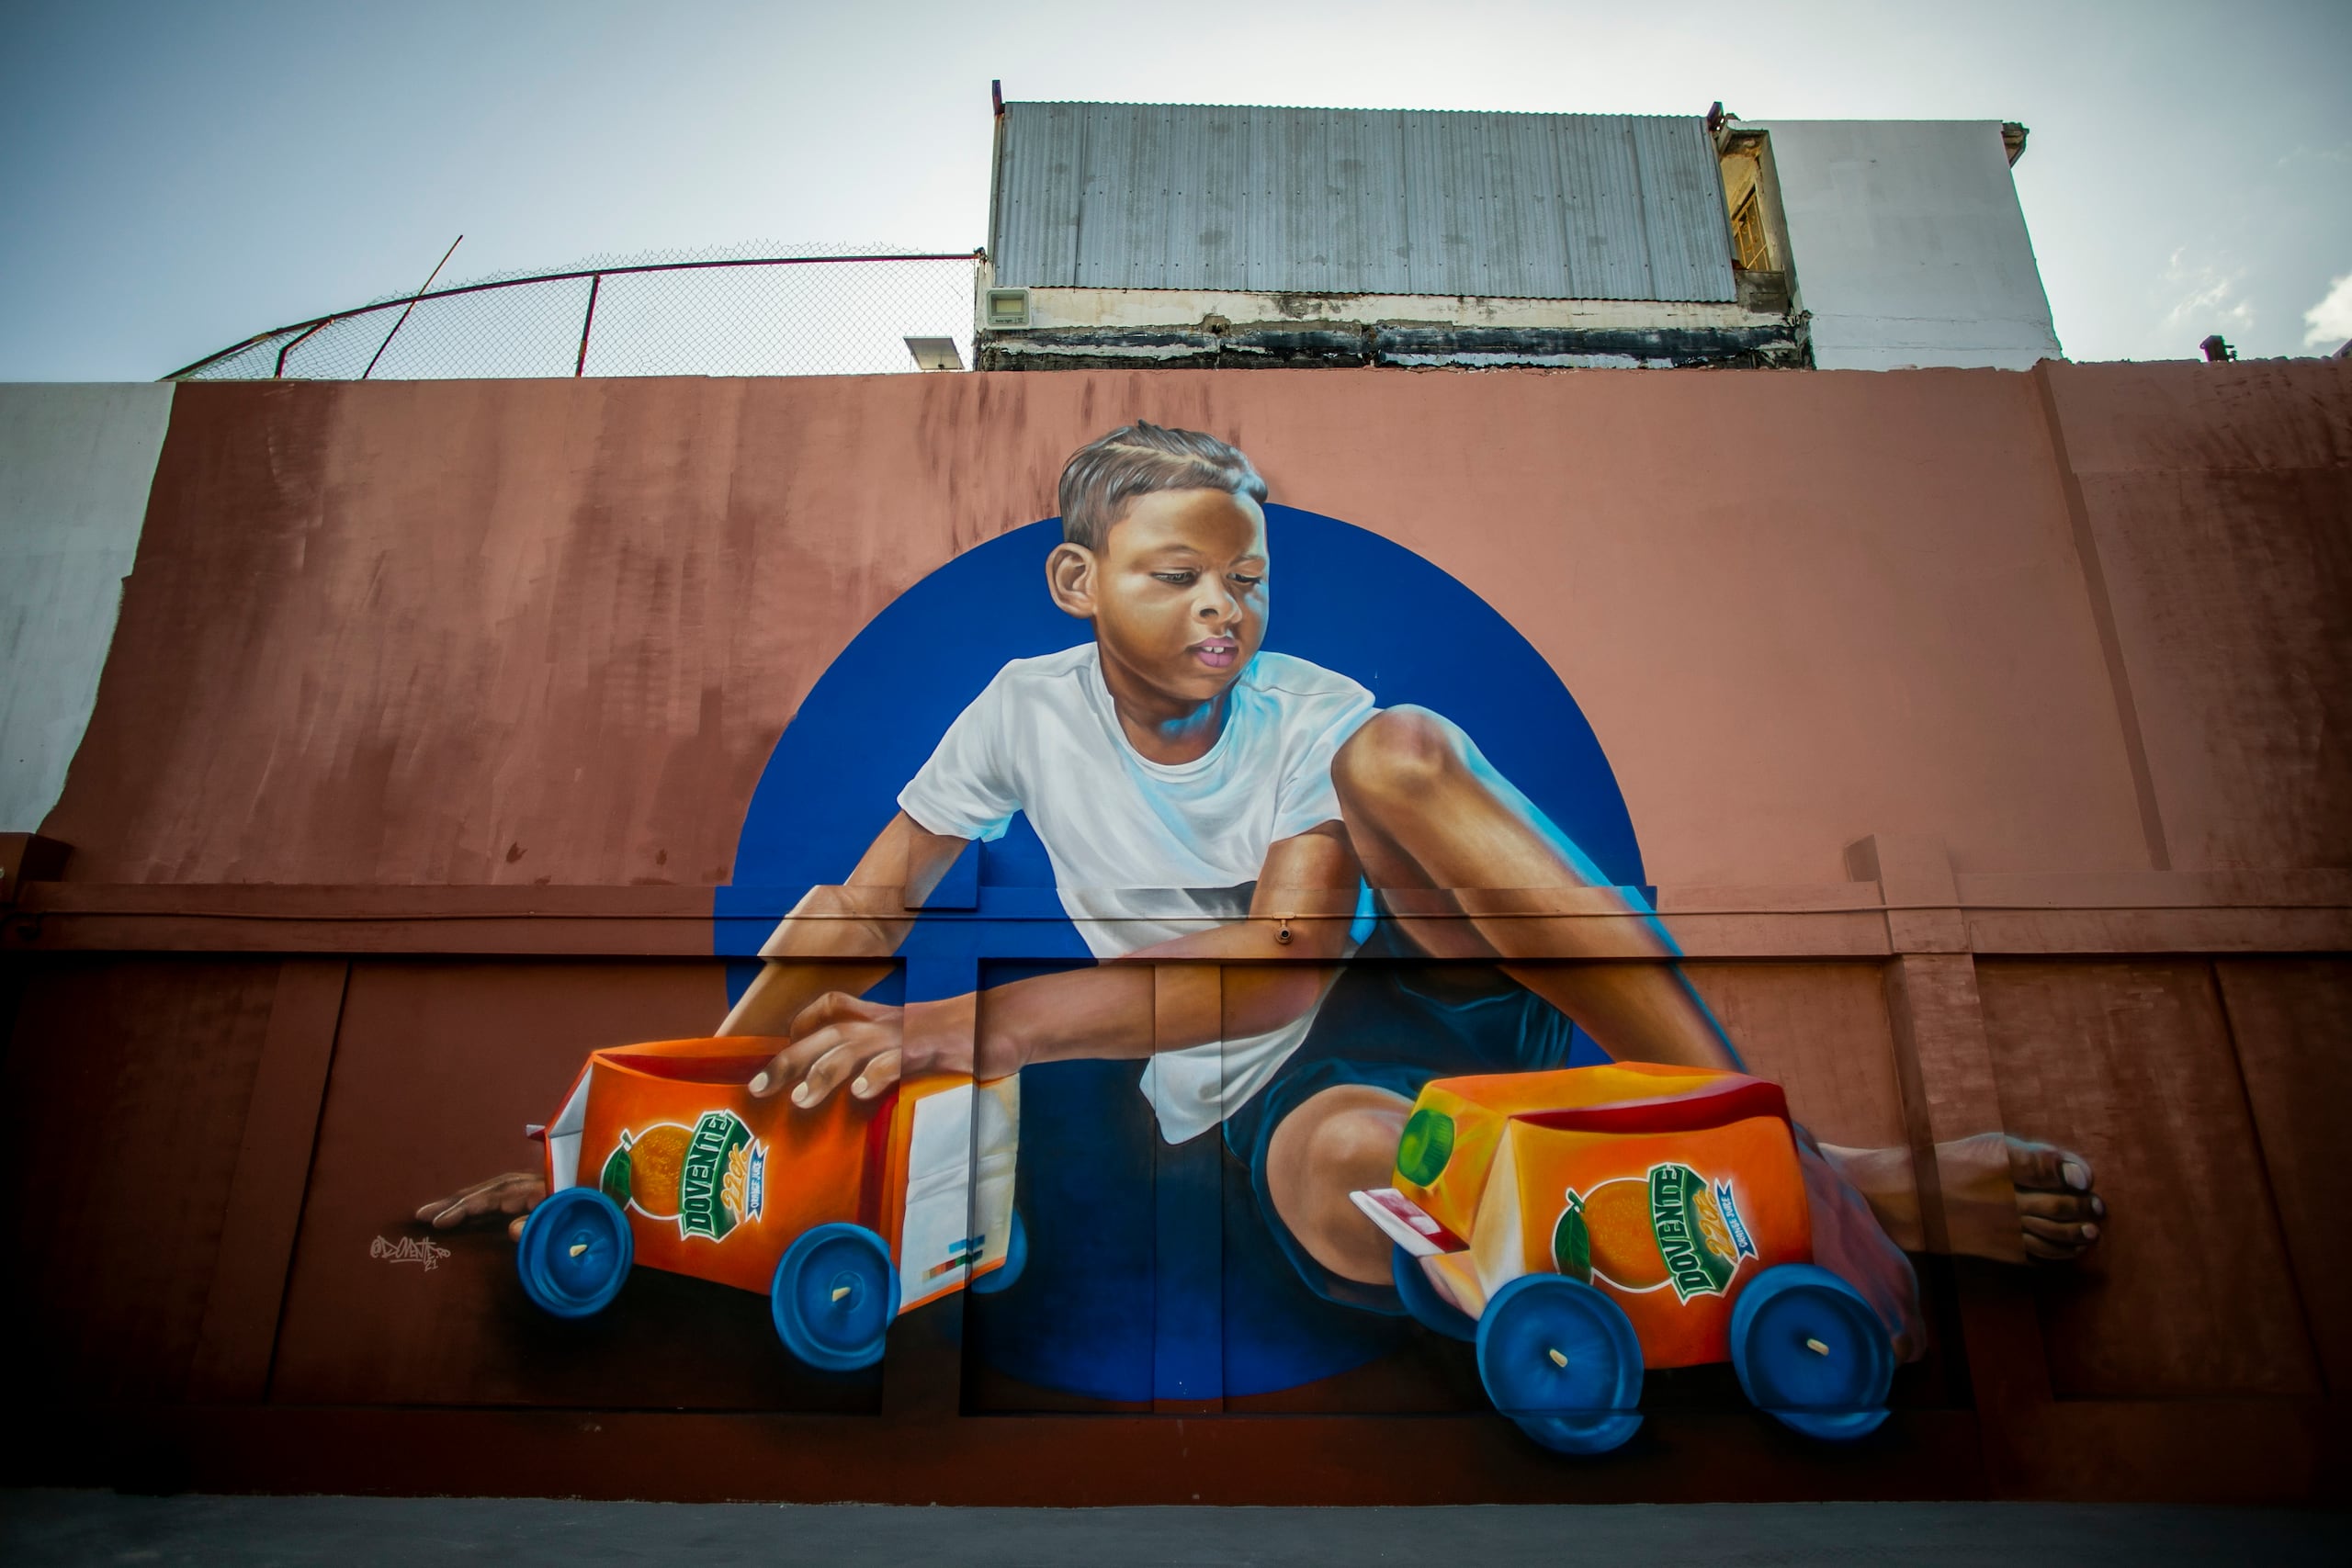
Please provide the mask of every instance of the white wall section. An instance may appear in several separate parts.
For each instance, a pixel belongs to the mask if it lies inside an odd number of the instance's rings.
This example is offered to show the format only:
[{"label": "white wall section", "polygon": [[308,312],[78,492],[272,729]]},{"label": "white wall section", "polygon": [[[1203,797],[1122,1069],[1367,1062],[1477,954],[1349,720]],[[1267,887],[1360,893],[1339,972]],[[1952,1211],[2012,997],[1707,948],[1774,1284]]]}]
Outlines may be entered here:
[{"label": "white wall section", "polygon": [[89,718],[119,613],[124,579],[131,569],[175,391],[169,385],[0,385],[0,831],[34,831],[55,805]]},{"label": "white wall section", "polygon": [[1955,367],[2021,369],[2062,354],[1996,121],[1786,121],[1773,120],[1744,127],[1768,130],[1785,213],[1799,305],[1810,311],[1815,362],[1821,368]]}]

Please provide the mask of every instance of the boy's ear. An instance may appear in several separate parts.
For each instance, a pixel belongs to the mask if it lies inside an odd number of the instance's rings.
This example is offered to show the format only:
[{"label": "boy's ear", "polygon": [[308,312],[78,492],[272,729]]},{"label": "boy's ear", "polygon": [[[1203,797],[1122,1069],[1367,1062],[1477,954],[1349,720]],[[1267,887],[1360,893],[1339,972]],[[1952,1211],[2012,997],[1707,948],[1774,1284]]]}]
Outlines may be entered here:
[{"label": "boy's ear", "polygon": [[1091,620],[1095,613],[1095,589],[1099,560],[1093,552],[1083,547],[1067,542],[1057,547],[1047,558],[1046,570],[1049,592],[1058,609],[1074,617]]}]

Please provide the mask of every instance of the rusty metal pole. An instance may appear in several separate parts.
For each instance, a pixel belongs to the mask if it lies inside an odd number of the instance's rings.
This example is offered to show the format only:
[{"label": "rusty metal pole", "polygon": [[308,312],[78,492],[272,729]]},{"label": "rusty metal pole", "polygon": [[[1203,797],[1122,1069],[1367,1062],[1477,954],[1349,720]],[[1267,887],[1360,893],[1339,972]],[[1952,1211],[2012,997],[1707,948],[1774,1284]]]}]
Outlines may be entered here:
[{"label": "rusty metal pole", "polygon": [[376,365],[405,322],[418,299],[430,289],[438,274],[463,238],[462,232],[453,243],[415,295],[411,298],[407,305],[363,371],[360,380],[368,379]]},{"label": "rusty metal pole", "polygon": [[575,379],[584,376],[584,366],[601,281],[602,273],[597,273],[591,276],[591,284],[575,366]]}]

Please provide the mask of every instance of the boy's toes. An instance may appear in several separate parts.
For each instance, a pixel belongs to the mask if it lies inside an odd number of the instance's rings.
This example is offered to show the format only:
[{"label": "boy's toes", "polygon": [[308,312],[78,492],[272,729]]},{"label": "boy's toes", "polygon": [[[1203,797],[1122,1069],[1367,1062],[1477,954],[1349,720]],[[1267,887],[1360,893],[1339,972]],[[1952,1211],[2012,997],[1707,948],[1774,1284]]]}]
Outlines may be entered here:
[{"label": "boy's toes", "polygon": [[2108,1212],[2103,1199],[2093,1190],[2094,1174],[2089,1162],[2073,1151],[2048,1144],[2011,1138],[2008,1142],[2012,1182],[2024,1247],[2029,1258],[2045,1261],[2071,1261],[2079,1258],[2098,1241]]},{"label": "boy's toes", "polygon": [[2027,1215],[2020,1218],[2025,1249],[2030,1257],[2051,1261],[2074,1260],[2098,1241],[2100,1232],[2096,1222],[2061,1223]]},{"label": "boy's toes", "polygon": [[2012,1181],[2018,1189],[2088,1193],[2094,1186],[2093,1171],[2088,1162],[2076,1153],[2049,1144],[2011,1137],[2007,1142]]},{"label": "boy's toes", "polygon": [[2016,1191],[2016,1205],[2020,1217],[2064,1224],[2096,1223],[2106,1215],[2106,1205],[2098,1194],[2087,1192],[2039,1190],[2020,1189]]}]

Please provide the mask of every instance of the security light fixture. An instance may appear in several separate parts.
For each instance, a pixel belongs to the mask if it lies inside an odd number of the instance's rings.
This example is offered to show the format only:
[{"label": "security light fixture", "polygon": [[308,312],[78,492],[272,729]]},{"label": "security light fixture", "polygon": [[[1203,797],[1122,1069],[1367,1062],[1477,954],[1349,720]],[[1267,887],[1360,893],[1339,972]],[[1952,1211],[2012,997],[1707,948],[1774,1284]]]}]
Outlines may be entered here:
[{"label": "security light fixture", "polygon": [[1009,327],[1027,327],[1030,323],[1029,294],[1027,288],[989,288],[986,294],[985,308],[986,324],[991,328]]},{"label": "security light fixture", "polygon": [[908,337],[903,340],[920,369],[930,371],[959,371],[964,368],[958,349],[954,340],[947,337]]}]

